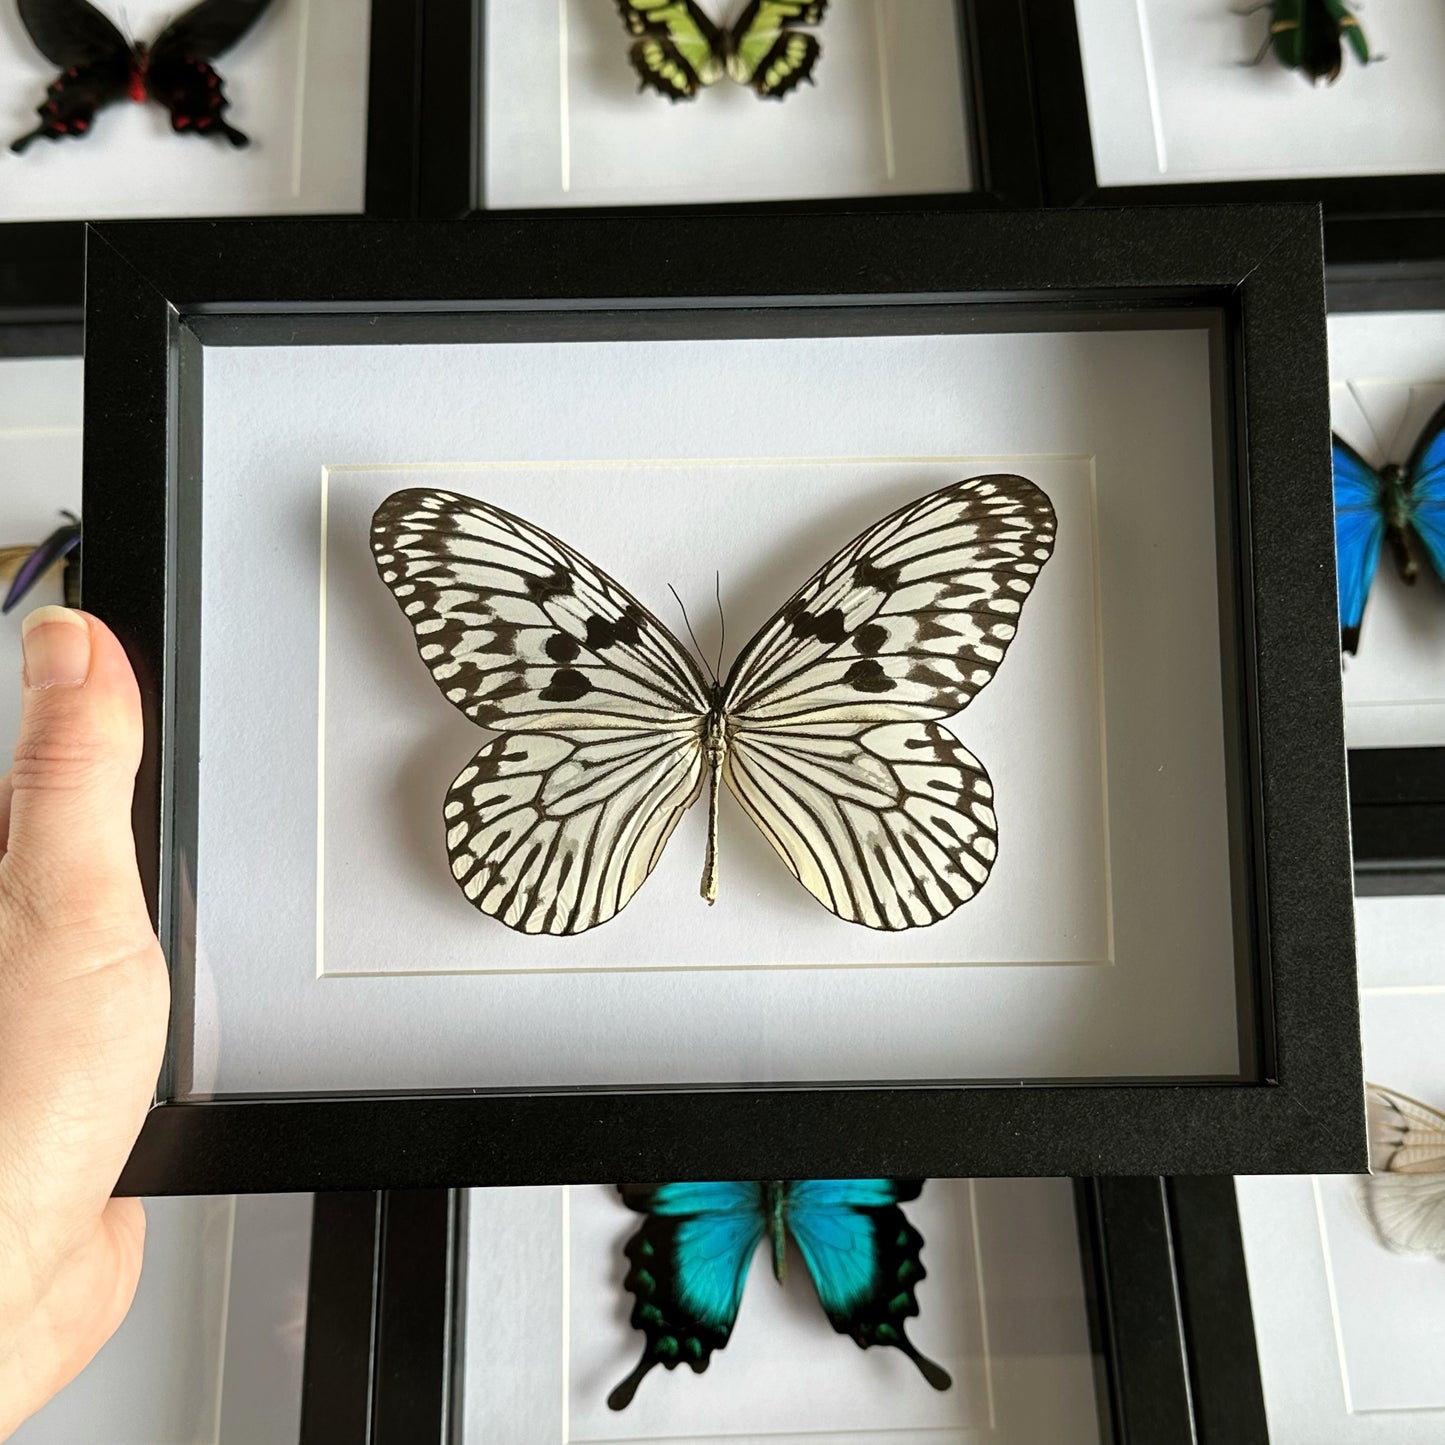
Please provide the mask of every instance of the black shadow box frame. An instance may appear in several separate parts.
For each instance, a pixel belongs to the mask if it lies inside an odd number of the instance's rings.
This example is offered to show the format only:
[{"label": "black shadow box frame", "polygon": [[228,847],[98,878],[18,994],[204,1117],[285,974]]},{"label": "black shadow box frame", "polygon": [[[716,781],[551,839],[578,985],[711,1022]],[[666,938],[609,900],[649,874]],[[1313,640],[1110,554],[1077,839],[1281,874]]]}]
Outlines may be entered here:
[{"label": "black shadow box frame", "polygon": [[[1232,1178],[1163,1178],[1075,1180],[1075,1205],[1095,1367],[1100,1439],[1110,1445],[1268,1445],[1250,1299]],[[315,1201],[299,1445],[446,1445],[458,1439],[461,1327],[465,1296],[465,1196],[456,1190],[326,1193]]]},{"label": "black shadow box frame", "polygon": [[[1332,560],[1323,296],[1317,213],[1312,207],[1238,210],[691,218],[564,218],[379,226],[343,221],[208,224],[205,248],[191,244],[194,229],[133,222],[92,227],[89,237],[85,437],[87,604],[117,630],[140,675],[148,743],[137,786],[134,823],[146,895],[173,966],[186,955],[189,839],[197,815],[197,549],[178,533],[178,499],[199,484],[200,360],[205,344],[409,342],[528,335],[725,335],[893,327],[900,302],[926,327],[931,307],[969,308],[987,330],[1038,325],[1043,315],[1130,317],[1197,307],[1220,327],[1216,393],[1229,440],[1218,453],[1231,506],[1219,550],[1234,850],[1239,1004],[1248,1029],[1239,1078],[976,1086],[965,1082],[731,1087],[591,1088],[208,1098],[178,1096],[177,1049],[188,1050],[186,978],[179,979],[171,1040],[156,1100],[118,1188],[135,1194],[436,1187],[663,1178],[887,1175],[899,1177],[1350,1171],[1366,1167]],[[669,256],[668,293],[660,296],[655,256]]]},{"label": "black shadow box frame", "polygon": [[1143,205],[1284,202],[1321,203],[1327,225],[1326,255],[1335,259],[1334,222],[1368,217],[1389,217],[1393,220],[1445,212],[1445,175],[1366,176],[1179,183],[1105,187],[1098,184],[1074,0],[1029,0],[1028,17],[1033,82],[1036,95],[1045,202],[1052,206],[1138,204]]},{"label": "black shadow box frame", "polygon": [[[1445,892],[1445,746],[1404,748],[1350,749],[1348,756],[1349,792],[1357,892],[1367,895]],[[1445,220],[1417,218],[1410,222],[1360,221],[1339,226],[1327,275],[1327,301],[1331,313],[1445,311]]]},{"label": "black shadow box frame", "polygon": [[[420,151],[418,94],[423,28],[422,0],[371,0],[371,39],[369,63],[364,215],[379,218],[407,218],[414,214],[418,200]],[[85,221],[0,222],[0,312],[37,322],[78,320],[84,304]]]},{"label": "black shadow box frame", "polygon": [[[1029,0],[956,0],[977,187],[973,191],[914,197],[867,197],[819,200],[727,203],[721,206],[667,206],[671,212],[787,210],[805,212],[884,210],[912,207],[979,209],[1040,205],[1043,198],[1025,20]],[[455,218],[484,212],[480,188],[485,102],[482,63],[486,0],[426,0],[421,118],[420,203],[418,215],[426,219]],[[639,206],[606,208],[608,213],[655,209]],[[628,38],[619,23],[618,44],[625,47]]]}]

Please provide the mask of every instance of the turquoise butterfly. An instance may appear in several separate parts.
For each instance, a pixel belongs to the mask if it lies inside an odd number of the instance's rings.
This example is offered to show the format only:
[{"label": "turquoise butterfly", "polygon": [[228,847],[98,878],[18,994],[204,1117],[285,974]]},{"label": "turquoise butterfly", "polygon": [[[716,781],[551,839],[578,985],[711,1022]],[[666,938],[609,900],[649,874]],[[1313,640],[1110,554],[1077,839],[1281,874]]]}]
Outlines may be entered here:
[{"label": "turquoise butterfly", "polygon": [[915,1287],[926,1276],[919,1257],[924,1240],[897,1205],[919,1196],[922,1180],[854,1179],[676,1183],[618,1186],[624,1203],[646,1218],[625,1249],[630,1266],[624,1285],[636,1297],[630,1322],[647,1337],[641,1361],[607,1398],[611,1410],[626,1409],[644,1376],[659,1363],[670,1370],[685,1362],[698,1374],[706,1369],[712,1352],[726,1346],[738,1311],[751,1260],[760,1242],[770,1239],[774,1275],[784,1281],[786,1236],[795,1240],[831,1325],[863,1348],[888,1344],[907,1354],[933,1389],[947,1390],[952,1382],[946,1370],[920,1354],[904,1333],[905,1320],[919,1314]]}]

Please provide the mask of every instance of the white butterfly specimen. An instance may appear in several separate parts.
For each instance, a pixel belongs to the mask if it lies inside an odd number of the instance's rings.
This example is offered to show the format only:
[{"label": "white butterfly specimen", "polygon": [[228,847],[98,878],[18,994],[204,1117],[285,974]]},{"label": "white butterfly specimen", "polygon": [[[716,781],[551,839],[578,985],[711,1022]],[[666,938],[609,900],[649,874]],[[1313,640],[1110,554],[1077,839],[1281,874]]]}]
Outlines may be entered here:
[{"label": "white butterfly specimen", "polygon": [[1445,1115],[1422,1103],[1391,1090],[1369,1084],[1367,1096],[1371,1129],[1371,1152],[1375,1171],[1363,1183],[1366,1207],[1380,1241],[1391,1249],[1445,1255]]},{"label": "white butterfly specimen", "polygon": [[710,678],[668,628],[600,568],[540,528],[485,502],[425,488],[388,496],[373,518],[372,545],[377,568],[414,628],[419,653],[445,696],[475,722],[498,732],[457,776],[445,800],[446,843],[453,875],[474,907],[525,933],[576,934],[613,918],[643,884],[685,811],[707,790],[710,820],[701,894],[711,903],[717,892],[718,807],[723,782],[807,890],[841,919],[888,931],[933,924],[973,897],[987,878],[997,852],[993,792],[985,769],[937,720],[961,710],[993,676],[1015,635],[1021,609],[1053,547],[1056,523],[1048,496],[1022,476],[996,475],[961,481],[907,504],[864,531],[806,581],[745,646],[725,679]]}]

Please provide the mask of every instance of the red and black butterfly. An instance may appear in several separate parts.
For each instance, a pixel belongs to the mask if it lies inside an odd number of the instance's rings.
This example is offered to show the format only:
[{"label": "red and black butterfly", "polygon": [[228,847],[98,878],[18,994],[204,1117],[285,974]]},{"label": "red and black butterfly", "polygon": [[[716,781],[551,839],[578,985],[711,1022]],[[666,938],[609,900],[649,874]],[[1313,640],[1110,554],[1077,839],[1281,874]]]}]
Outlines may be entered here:
[{"label": "red and black butterfly", "polygon": [[228,107],[219,76],[208,62],[235,44],[258,17],[271,0],[201,0],[166,27],[152,45],[129,43],[111,21],[85,0],[18,0],[19,14],[36,47],[51,62],[63,68],[38,110],[41,126],[13,142],[11,149],[20,153],[37,137],[83,136],[90,130],[96,111],[125,97],[140,103],[150,97],[168,109],[174,131],[223,136],[235,147],[248,145],[248,137],[225,122],[222,114]]}]

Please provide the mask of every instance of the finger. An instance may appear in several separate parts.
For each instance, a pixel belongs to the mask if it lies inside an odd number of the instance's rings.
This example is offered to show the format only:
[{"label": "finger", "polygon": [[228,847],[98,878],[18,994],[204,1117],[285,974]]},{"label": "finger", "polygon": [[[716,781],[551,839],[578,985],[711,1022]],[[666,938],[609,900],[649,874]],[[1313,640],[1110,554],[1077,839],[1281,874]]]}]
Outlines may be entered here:
[{"label": "finger", "polygon": [[48,605],[29,614],[23,626],[25,678],[21,724],[12,773],[6,868],[22,867],[32,888],[75,899],[77,871],[106,878],[134,875],[135,855],[129,820],[134,779],[141,752],[141,720],[138,689],[123,650],[106,625],[82,612]]},{"label": "finger", "polygon": [[12,791],[11,777],[7,772],[0,780],[0,858],[3,858],[8,848],[9,825]]}]

